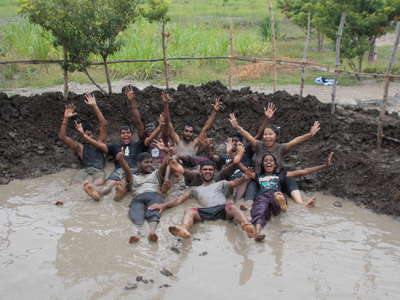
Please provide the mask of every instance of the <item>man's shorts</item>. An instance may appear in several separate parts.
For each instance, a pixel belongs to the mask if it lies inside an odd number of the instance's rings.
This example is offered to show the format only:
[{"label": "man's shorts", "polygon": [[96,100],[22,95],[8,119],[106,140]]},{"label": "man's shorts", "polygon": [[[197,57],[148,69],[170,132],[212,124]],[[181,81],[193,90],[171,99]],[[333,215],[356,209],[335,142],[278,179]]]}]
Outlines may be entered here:
[{"label": "man's shorts", "polygon": [[[120,168],[115,170],[108,176],[107,180],[121,181],[124,177],[125,176],[124,171],[122,168]],[[137,169],[131,169],[132,176],[133,175],[137,173]]]},{"label": "man's shorts", "polygon": [[228,202],[228,203],[221,205],[214,206],[206,208],[198,208],[196,209],[202,220],[202,221],[207,220],[225,220],[226,218],[226,208],[234,204],[232,202]]},{"label": "man's shorts", "polygon": [[74,180],[78,182],[82,182],[84,181],[90,176],[94,179],[92,180],[101,179],[105,180],[105,174],[104,170],[101,170],[93,167],[89,167],[79,170],[76,174]]}]

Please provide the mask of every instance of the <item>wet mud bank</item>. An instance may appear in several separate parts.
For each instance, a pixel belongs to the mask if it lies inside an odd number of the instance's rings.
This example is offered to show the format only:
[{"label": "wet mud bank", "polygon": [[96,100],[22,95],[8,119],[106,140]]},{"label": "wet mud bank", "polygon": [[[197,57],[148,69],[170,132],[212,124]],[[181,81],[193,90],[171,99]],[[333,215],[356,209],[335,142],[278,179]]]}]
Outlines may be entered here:
[{"label": "wet mud bank", "polygon": [[[351,107],[338,107],[336,115],[330,116],[330,106],[319,102],[317,98],[310,96],[300,99],[281,91],[267,95],[251,91],[247,88],[231,91],[217,81],[199,86],[182,85],[168,91],[172,98],[170,106],[173,123],[178,130],[186,122],[191,122],[198,128],[202,127],[210,112],[212,102],[216,96],[220,96],[224,104],[213,127],[209,132],[209,137],[214,137],[217,143],[221,143],[232,130],[227,117],[230,112],[235,112],[240,124],[254,135],[263,117],[263,107],[269,102],[274,102],[279,108],[275,115],[274,124],[281,127],[280,142],[285,142],[308,131],[314,121],[319,120],[321,124],[321,131],[309,141],[297,147],[284,161],[288,169],[309,167],[322,163],[330,151],[335,151],[334,167],[299,179],[300,187],[307,191],[327,191],[336,196],[348,198],[377,212],[399,216],[400,212],[400,144],[385,138],[381,154],[376,153],[377,111],[367,111]],[[61,93],[46,93],[30,97],[16,96],[9,97],[0,92],[0,183],[5,184],[15,178],[24,178],[35,177],[56,172],[66,168],[79,168],[78,158],[58,138],[58,132],[63,116],[65,102]],[[123,94],[115,94],[108,96],[95,92],[98,104],[109,122],[108,128],[110,141],[116,141],[119,125],[132,124],[129,103]],[[141,90],[135,89],[143,120],[156,120],[161,110],[160,89],[151,86]],[[70,94],[68,101],[76,104],[79,118],[96,124],[95,116],[83,101],[83,95]],[[400,138],[400,119],[397,114],[386,115],[384,131],[387,137]],[[68,134],[75,139],[79,138],[70,123]]]}]

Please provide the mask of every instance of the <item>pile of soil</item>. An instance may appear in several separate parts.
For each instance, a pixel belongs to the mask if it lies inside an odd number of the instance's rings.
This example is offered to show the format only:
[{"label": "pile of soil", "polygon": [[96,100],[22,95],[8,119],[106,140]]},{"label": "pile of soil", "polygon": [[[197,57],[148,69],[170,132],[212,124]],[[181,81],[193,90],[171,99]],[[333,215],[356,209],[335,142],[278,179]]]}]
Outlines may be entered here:
[{"label": "pile of soil", "polygon": [[[315,120],[319,120],[321,124],[321,131],[309,141],[298,146],[283,160],[288,169],[302,168],[322,164],[330,151],[335,151],[334,166],[317,173],[299,179],[300,187],[307,191],[324,190],[340,197],[346,197],[379,213],[394,215],[400,215],[400,145],[385,138],[381,153],[376,152],[377,111],[366,111],[351,107],[338,107],[335,116],[330,115],[330,105],[321,103],[315,97],[309,96],[301,99],[281,91],[269,95],[253,92],[248,88],[230,91],[219,82],[211,82],[200,86],[181,85],[167,91],[171,96],[170,108],[173,122],[176,128],[181,128],[185,122],[191,122],[198,129],[204,124],[211,110],[211,104],[216,96],[220,96],[224,104],[209,135],[221,144],[232,130],[228,118],[229,112],[235,112],[240,124],[254,135],[263,117],[263,108],[269,102],[273,102],[279,107],[273,123],[282,128],[279,142],[285,142],[308,131]],[[79,168],[79,160],[58,138],[58,132],[63,116],[65,102],[61,93],[46,93],[32,97],[16,96],[9,97],[0,92],[0,183],[7,184],[11,179],[34,177],[59,171],[65,168]],[[95,92],[98,104],[109,122],[108,126],[110,141],[117,142],[119,125],[132,124],[129,102],[123,94],[114,94],[110,96]],[[160,97],[161,89],[150,86],[141,91],[135,89],[143,120],[157,120],[162,108]],[[83,101],[83,95],[70,94],[68,101],[76,104],[80,119],[96,123],[95,115]],[[400,120],[398,115],[386,115],[384,131],[386,136],[396,138],[400,137]],[[70,123],[68,134],[75,139],[79,138]]]}]

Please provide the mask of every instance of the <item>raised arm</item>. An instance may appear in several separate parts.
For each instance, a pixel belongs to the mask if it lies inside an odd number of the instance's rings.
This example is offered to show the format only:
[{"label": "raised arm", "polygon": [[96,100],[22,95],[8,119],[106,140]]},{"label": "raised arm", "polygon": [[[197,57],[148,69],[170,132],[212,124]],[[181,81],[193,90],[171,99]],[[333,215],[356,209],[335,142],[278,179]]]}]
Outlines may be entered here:
[{"label": "raised arm", "polygon": [[95,96],[92,94],[85,94],[85,96],[84,100],[87,105],[91,106],[94,111],[99,122],[99,135],[98,140],[101,142],[105,142],[107,139],[107,122],[104,116],[98,106],[96,100]]},{"label": "raised arm", "polygon": [[75,108],[76,108],[74,104],[67,104],[65,107],[64,116],[58,136],[60,140],[62,140],[65,144],[76,152],[81,159],[83,158],[83,148],[82,144],[74,140],[67,136],[66,131],[67,133],[67,128],[70,118],[76,115]]},{"label": "raised arm", "polygon": [[287,152],[288,152],[294,148],[297,145],[308,140],[316,134],[320,129],[320,123],[317,121],[315,121],[311,128],[309,132],[301,136],[299,136],[291,140],[290,142],[286,143],[286,145],[285,147]]},{"label": "raised arm", "polygon": [[91,144],[100,150],[105,153],[108,153],[108,148],[106,144],[102,142],[98,141],[87,135],[85,133],[82,127],[82,124],[75,121],[74,124],[75,128],[80,134],[84,140],[90,144]]},{"label": "raised arm", "polygon": [[331,166],[334,152],[330,152],[330,153],[325,163],[321,165],[304,169],[300,170],[290,171],[287,172],[286,176],[289,177],[294,177],[303,176],[314,173],[318,171],[327,167]]},{"label": "raised arm", "polygon": [[255,137],[257,140],[261,139],[263,135],[265,129],[268,125],[272,118],[274,114],[277,109],[274,103],[270,102],[267,105],[267,107],[264,107],[264,115],[265,117],[260,126]]},{"label": "raised arm", "polygon": [[177,206],[178,205],[184,202],[188,199],[190,198],[191,194],[189,193],[184,193],[184,194],[178,197],[173,200],[169,201],[165,203],[160,204],[156,204],[150,205],[148,209],[151,210],[159,210],[161,214],[165,209],[166,209]]},{"label": "raised arm", "polygon": [[163,114],[161,114],[159,118],[159,123],[158,127],[154,130],[153,131],[150,135],[151,136],[146,137],[144,141],[145,146],[148,147],[154,139],[156,139],[158,136],[162,131],[165,126],[165,120]]},{"label": "raised arm", "polygon": [[121,151],[117,153],[116,158],[116,159],[120,164],[121,168],[123,169],[125,174],[125,178],[127,182],[127,185],[130,186],[133,182],[133,178],[131,170],[129,167],[129,166],[124,158],[125,147],[121,147]]},{"label": "raised arm", "polygon": [[[204,136],[207,132],[209,128],[210,129],[212,126],[216,118],[217,112],[220,110],[222,103],[220,99],[220,97],[216,97],[215,103],[210,105],[212,105],[212,111],[209,117],[201,130],[199,135],[203,134]],[[198,137],[194,140],[195,144],[199,143],[198,142]]]},{"label": "raised arm", "polygon": [[250,168],[247,168],[244,170],[245,174],[246,175],[239,178],[235,179],[231,181],[229,181],[228,185],[232,188],[236,187],[245,182],[255,178],[255,174]]},{"label": "raised arm", "polygon": [[234,113],[231,113],[229,117],[229,120],[233,128],[235,128],[248,142],[252,145],[253,149],[255,149],[257,144],[257,140],[247,131],[244,129],[239,125],[235,116]]},{"label": "raised arm", "polygon": [[136,128],[138,132],[138,135],[141,140],[144,140],[145,136],[144,129],[144,125],[141,119],[140,113],[138,109],[136,98],[133,90],[132,87],[128,87],[128,89],[126,95],[129,100],[131,103],[131,107],[132,115]]},{"label": "raised arm", "polygon": [[[237,150],[230,163],[225,164],[222,168],[220,175],[221,178],[227,178],[232,175],[232,174],[238,167],[242,159],[245,152],[245,148],[243,144],[242,143],[238,143],[237,148]],[[226,150],[229,155],[231,155],[232,151],[232,143],[229,139],[226,144],[227,150]]]}]

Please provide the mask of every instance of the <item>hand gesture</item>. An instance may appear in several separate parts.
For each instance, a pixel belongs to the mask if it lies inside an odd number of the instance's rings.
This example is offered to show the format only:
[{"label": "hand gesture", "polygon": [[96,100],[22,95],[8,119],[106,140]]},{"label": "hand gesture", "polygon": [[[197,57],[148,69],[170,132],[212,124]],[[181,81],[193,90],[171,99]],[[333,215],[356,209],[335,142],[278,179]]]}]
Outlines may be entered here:
[{"label": "hand gesture", "polygon": [[220,97],[216,97],[215,103],[213,104],[211,104],[214,111],[215,110],[217,113],[220,110],[222,103],[220,99]]},{"label": "hand gesture", "polygon": [[68,119],[78,114],[75,112],[76,106],[73,104],[67,104],[65,107],[64,118]]},{"label": "hand gesture", "polygon": [[136,101],[136,98],[133,90],[131,86],[128,86],[128,88],[126,94],[127,98],[132,102]]},{"label": "hand gesture", "polygon": [[125,147],[121,147],[120,152],[117,153],[115,157],[116,160],[119,161],[123,159],[124,159]]},{"label": "hand gesture", "polygon": [[239,142],[237,145],[237,149],[235,157],[233,159],[233,163],[237,164],[240,163],[242,159],[245,152],[245,145],[244,147],[243,143]]},{"label": "hand gesture", "polygon": [[309,134],[310,132],[311,136],[314,136],[320,129],[320,125],[319,121],[315,121],[313,125],[310,129]]},{"label": "hand gesture", "polygon": [[229,120],[233,128],[238,129],[239,127],[239,125],[236,118],[234,113],[230,113],[229,116]]},{"label": "hand gesture", "polygon": [[249,180],[251,179],[255,179],[256,175],[254,171],[250,168],[246,168],[244,171],[245,174],[245,178]]},{"label": "hand gesture", "polygon": [[85,97],[84,99],[85,103],[89,105],[90,106],[95,106],[97,105],[95,96],[92,94],[87,93],[86,95],[85,93]]},{"label": "hand gesture", "polygon": [[168,151],[168,147],[165,145],[163,141],[159,139],[155,139],[154,141],[153,139],[153,142],[156,148],[157,147],[160,151],[164,151],[164,152]]},{"label": "hand gesture", "polygon": [[168,94],[164,92],[161,93],[161,98],[163,103],[166,104],[169,102],[170,98]]},{"label": "hand gesture", "polygon": [[274,114],[277,109],[277,108],[274,103],[270,102],[269,102],[267,106],[268,107],[264,107],[264,114],[268,120],[272,119],[272,118]]},{"label": "hand gesture", "polygon": [[330,152],[330,154],[328,156],[327,160],[325,164],[326,166],[330,166],[332,165],[332,161],[334,153],[335,152]]},{"label": "hand gesture", "polygon": [[157,204],[153,204],[148,207],[148,210],[157,210],[161,213],[160,214],[165,210],[165,208],[163,204],[159,204],[155,203]]},{"label": "hand gesture", "polygon": [[84,134],[84,132],[83,128],[82,123],[78,122],[79,121],[74,121],[74,126],[77,131],[81,134]]},{"label": "hand gesture", "polygon": [[230,156],[232,153],[233,144],[232,143],[232,139],[230,138],[229,137],[226,143],[225,141],[226,149],[226,153]]}]

